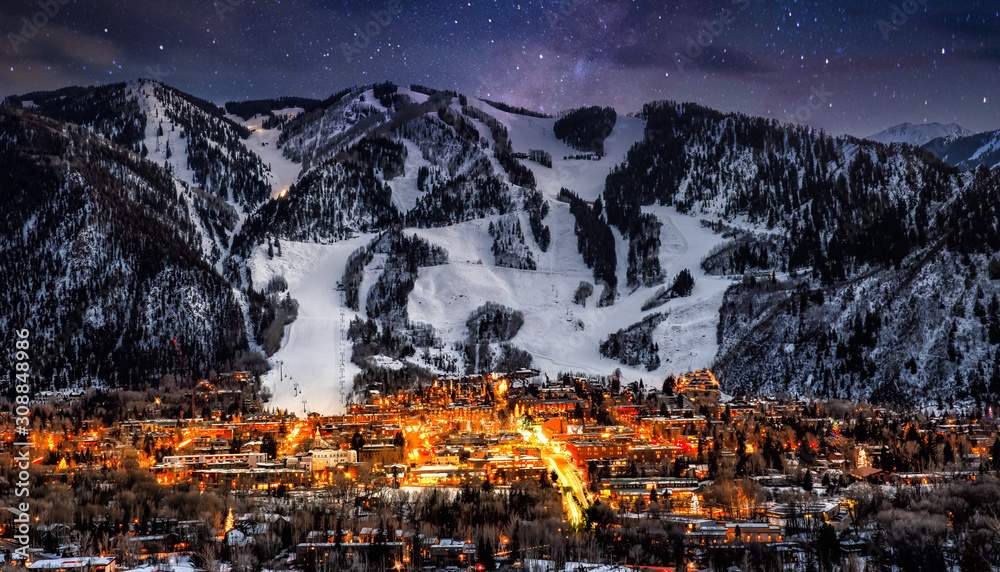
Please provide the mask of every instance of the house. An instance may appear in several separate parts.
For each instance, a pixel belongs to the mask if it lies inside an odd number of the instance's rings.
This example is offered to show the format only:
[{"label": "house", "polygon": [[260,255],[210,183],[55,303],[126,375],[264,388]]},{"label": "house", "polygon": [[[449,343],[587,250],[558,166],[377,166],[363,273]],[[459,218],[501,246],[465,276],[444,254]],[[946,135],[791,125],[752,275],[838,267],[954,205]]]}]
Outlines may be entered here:
[{"label": "house", "polygon": [[311,451],[311,461],[310,466],[313,471],[320,471],[343,464],[354,463],[358,461],[358,451],[351,449],[342,450],[340,449],[315,449]]},{"label": "house", "polygon": [[711,372],[707,370],[697,370],[696,372],[683,375],[677,379],[676,384],[675,391],[693,400],[701,405],[714,405],[718,404],[721,396],[720,386],[717,380]]},{"label": "house", "polygon": [[625,457],[628,450],[627,446],[609,439],[599,438],[593,439],[574,439],[567,441],[566,448],[576,463],[582,465],[591,460],[598,460],[622,458]]},{"label": "house", "polygon": [[749,543],[779,543],[783,541],[783,537],[781,527],[776,525],[765,523],[727,523],[727,542],[735,541]]},{"label": "house", "polygon": [[374,466],[380,467],[384,465],[390,465],[404,461],[404,451],[403,447],[397,447],[389,442],[385,444],[369,444],[362,447],[358,456],[360,462],[364,462]]},{"label": "house", "polygon": [[438,567],[455,566],[466,566],[474,560],[476,549],[475,542],[450,539],[444,539],[439,539],[437,543],[431,544],[428,548],[426,557],[436,563]]}]

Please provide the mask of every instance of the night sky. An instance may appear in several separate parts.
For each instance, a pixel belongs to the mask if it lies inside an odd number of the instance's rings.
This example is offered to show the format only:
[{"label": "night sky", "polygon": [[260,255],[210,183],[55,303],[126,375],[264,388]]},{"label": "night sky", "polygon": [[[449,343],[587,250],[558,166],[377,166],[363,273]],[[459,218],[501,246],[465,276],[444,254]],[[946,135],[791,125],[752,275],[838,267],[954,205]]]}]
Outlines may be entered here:
[{"label": "night sky", "polygon": [[612,105],[622,112],[636,111],[647,101],[662,99],[697,102],[713,108],[800,122],[841,134],[867,135],[904,121],[956,122],[973,131],[1000,129],[1000,3],[996,1],[896,0],[807,1],[723,0],[671,3],[580,0],[511,3],[479,0],[464,2],[270,0],[0,0],[0,95],[151,77],[212,101],[294,95],[324,98],[342,88],[389,79],[400,85],[423,84],[551,112],[588,104]]}]

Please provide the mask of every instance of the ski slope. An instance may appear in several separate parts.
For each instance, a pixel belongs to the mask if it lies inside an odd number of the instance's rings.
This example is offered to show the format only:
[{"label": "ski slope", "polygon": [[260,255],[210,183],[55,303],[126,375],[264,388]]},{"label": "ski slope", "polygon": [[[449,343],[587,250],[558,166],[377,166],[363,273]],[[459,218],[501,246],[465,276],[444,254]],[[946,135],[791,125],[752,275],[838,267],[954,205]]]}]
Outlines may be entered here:
[{"label": "ski slope", "polygon": [[[470,101],[501,120],[507,127],[516,152],[544,149],[553,156],[553,169],[525,160],[521,161],[532,170],[551,210],[544,221],[552,233],[548,252],[542,252],[532,237],[526,212],[516,211],[537,270],[522,270],[495,266],[488,226],[499,217],[469,221],[441,228],[411,228],[407,230],[448,251],[449,263],[421,269],[407,303],[410,321],[431,324],[443,344],[439,351],[460,356],[453,344],[467,339],[466,322],[472,312],[490,300],[521,311],[525,315],[524,325],[510,343],[533,354],[533,366],[552,377],[561,372],[607,375],[619,367],[626,382],[641,379],[655,384],[667,375],[711,366],[717,352],[716,331],[723,294],[732,281],[703,274],[700,260],[725,239],[704,227],[696,217],[658,206],[643,208],[662,222],[660,260],[666,280],[663,284],[630,291],[625,285],[627,243],[615,229],[618,256],[619,298],[612,307],[596,307],[603,285],[597,284],[585,305],[574,304],[573,297],[581,282],[594,283],[593,271],[583,263],[568,205],[553,198],[563,186],[591,201],[602,194],[607,173],[624,159],[629,148],[643,137],[643,121],[621,116],[606,143],[607,155],[599,161],[562,159],[580,153],[557,140],[552,133],[553,120],[507,114],[475,100]],[[271,406],[297,412],[305,410],[328,414],[344,411],[344,391],[350,391],[354,375],[361,371],[350,362],[351,347],[344,338],[346,326],[357,313],[344,308],[336,284],[341,280],[348,255],[372,237],[359,237],[330,246],[282,241],[282,256],[267,260],[266,248],[258,248],[249,263],[256,288],[262,288],[274,276],[285,276],[292,296],[300,303],[298,319],[287,328],[282,347],[270,359],[274,369],[263,377],[275,394]],[[667,315],[654,332],[662,365],[655,371],[629,367],[599,354],[599,346],[611,334],[657,311]],[[403,140],[408,152],[404,175],[390,181],[394,203],[403,211],[413,207],[420,195],[415,183],[418,167],[428,164],[412,141]],[[668,286],[682,268],[690,269],[696,281],[692,295],[644,312],[641,307],[662,286]],[[362,301],[380,272],[384,255],[377,255],[366,270],[360,293]],[[250,141],[262,144],[268,134],[257,132]],[[386,358],[384,366],[399,365]],[[420,352],[411,359],[421,363]]]},{"label": "ski slope", "polygon": [[283,276],[288,283],[291,296],[300,304],[298,318],[286,328],[281,348],[269,359],[273,369],[262,376],[262,383],[272,390],[273,396],[268,406],[295,412],[301,411],[335,414],[345,412],[345,395],[353,389],[353,378],[361,370],[351,362],[351,345],[346,340],[346,327],[357,314],[343,305],[342,294],[336,287],[343,276],[346,260],[353,251],[371,241],[372,235],[363,235],[344,241],[327,245],[286,241],[281,242],[282,256],[267,259],[266,246],[257,248],[248,263],[256,289],[264,288],[273,276]]},{"label": "ski slope", "polygon": [[[230,119],[254,129],[246,143],[248,148],[254,151],[270,169],[268,177],[272,190],[272,198],[276,198],[283,190],[287,190],[291,184],[295,183],[301,171],[301,165],[284,156],[278,146],[281,130],[276,128],[272,129],[264,129],[262,125],[266,117],[259,115],[248,121],[243,121],[240,117],[233,115],[227,115]],[[297,115],[304,110],[300,108],[290,108],[273,111],[277,115]]]},{"label": "ski slope", "polygon": [[481,101],[469,98],[470,105],[480,108],[496,118],[507,127],[514,151],[526,153],[533,149],[545,150],[551,154],[553,166],[549,168],[528,160],[521,161],[534,172],[538,190],[553,197],[557,195],[561,187],[567,187],[585,200],[594,201],[603,191],[606,177],[613,167],[623,162],[627,152],[634,144],[642,140],[644,133],[644,121],[638,118],[619,115],[615,126],[605,141],[605,156],[599,160],[564,159],[564,157],[578,155],[582,153],[554,137],[553,128],[556,118],[539,118],[513,114],[499,110]]},{"label": "ski slope", "polygon": [[654,311],[666,311],[667,319],[657,327],[657,342],[660,347],[663,373],[681,373],[711,366],[718,350],[717,330],[724,291],[732,284],[732,280],[721,276],[706,275],[700,265],[702,259],[717,245],[725,241],[721,236],[702,226],[699,219],[676,211],[675,207],[651,206],[643,208],[643,212],[654,214],[662,222],[661,235],[660,262],[669,285],[681,269],[688,268],[696,280],[691,296],[672,300]]},{"label": "ski slope", "polygon": [[[549,253],[542,253],[532,244],[538,270],[520,270],[494,266],[487,219],[435,229],[411,229],[423,238],[449,251],[449,264],[421,269],[408,305],[411,320],[432,324],[446,345],[466,339],[466,319],[477,308],[490,300],[524,312],[524,326],[510,342],[532,354],[534,366],[552,377],[561,371],[605,375],[620,367],[625,380],[654,379],[711,365],[718,349],[716,331],[723,294],[732,281],[721,277],[704,275],[699,261],[724,239],[702,226],[697,218],[678,213],[671,207],[647,207],[664,223],[661,232],[661,263],[669,282],[683,268],[690,269],[696,280],[692,296],[673,300],[643,313],[641,306],[658,288],[640,288],[630,294],[626,289],[614,305],[598,309],[599,285],[584,307],[571,302],[581,281],[593,282],[593,271],[585,266],[577,250],[572,217],[564,203],[556,203],[546,220],[553,232]],[[658,311],[667,313],[667,319],[656,328],[655,336],[660,348],[661,367],[653,372],[641,368],[631,368],[599,354],[598,347],[612,333]]]},{"label": "ski slope", "polygon": [[[525,324],[511,343],[532,353],[535,367],[552,376],[560,372],[608,374],[620,367],[626,380],[651,379],[712,365],[717,350],[716,331],[723,294],[732,281],[704,274],[699,262],[724,239],[702,226],[699,220],[669,207],[648,207],[643,210],[662,220],[660,260],[668,286],[679,271],[687,267],[697,280],[691,297],[671,300],[661,307],[644,312],[640,309],[659,287],[630,291],[624,286],[628,246],[616,229],[620,299],[611,307],[597,308],[601,284],[583,307],[571,302],[581,281],[594,282],[592,270],[585,265],[578,251],[573,219],[567,204],[552,199],[563,186],[592,201],[602,194],[607,173],[624,159],[629,148],[643,137],[644,124],[640,119],[621,116],[606,143],[606,156],[599,161],[564,160],[563,156],[580,153],[552,136],[553,120],[506,113],[476,100],[475,104],[501,120],[508,129],[515,150],[544,149],[553,156],[553,169],[522,159],[535,174],[539,189],[549,198],[550,213],[544,221],[551,229],[552,239],[548,252],[541,252],[531,237],[526,216],[522,216],[522,226],[538,270],[520,270],[493,266],[492,241],[487,231],[491,218],[434,229],[409,229],[449,252],[449,265],[421,269],[408,305],[411,320],[432,324],[446,345],[466,339],[466,317],[489,300],[524,312]],[[597,348],[612,333],[640,321],[645,316],[658,311],[667,313],[667,319],[656,328],[655,335],[660,348],[661,367],[653,372],[625,366],[615,360],[601,356]]]}]

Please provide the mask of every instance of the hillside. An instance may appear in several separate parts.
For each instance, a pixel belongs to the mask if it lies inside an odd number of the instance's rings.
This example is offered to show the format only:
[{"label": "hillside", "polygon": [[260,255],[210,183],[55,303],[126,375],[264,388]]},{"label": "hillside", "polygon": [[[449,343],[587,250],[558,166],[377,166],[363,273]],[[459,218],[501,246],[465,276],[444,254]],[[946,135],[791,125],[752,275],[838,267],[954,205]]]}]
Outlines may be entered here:
[{"label": "hillside", "polygon": [[909,122],[904,123],[888,128],[878,133],[866,137],[865,139],[885,144],[900,143],[906,143],[916,146],[922,146],[935,139],[939,138],[949,140],[976,134],[954,123],[949,124],[933,123],[914,124]]},{"label": "hillside", "polygon": [[[986,309],[997,294],[998,210],[995,173],[962,174],[907,147],[890,153],[885,147],[852,139],[836,139],[802,128],[781,126],[767,120],[720,113],[690,105],[661,104],[646,106],[647,139],[630,151],[627,161],[609,177],[605,195],[609,221],[628,231],[643,204],[669,203],[684,211],[722,215],[718,226],[734,239],[702,264],[713,272],[744,271],[743,284],[727,291],[721,314],[715,370],[727,391],[752,394],[781,392],[921,403],[958,400],[970,403],[995,399],[1000,386],[989,384],[1000,372],[996,337],[987,334],[1000,326]],[[757,225],[757,229],[737,229],[742,221]]]},{"label": "hillside", "polygon": [[[104,261],[89,270],[89,283],[105,284],[124,262],[156,268],[133,276],[110,323],[87,314],[80,324],[105,324],[107,337],[128,343],[93,342],[102,352],[118,351],[131,369],[144,351],[156,354],[130,380],[178,369],[158,331],[176,331],[187,341],[200,328],[220,332],[183,348],[201,367],[219,365],[249,350],[283,363],[263,376],[280,408],[341,411],[357,375],[391,384],[439,374],[534,367],[551,376],[567,371],[601,375],[619,369],[624,380],[652,380],[712,365],[727,392],[753,394],[782,392],[929,403],[986,401],[1000,393],[1000,332],[995,303],[1000,275],[995,173],[963,172],[915,148],[832,136],[806,128],[674,102],[650,103],[633,117],[589,107],[559,119],[525,114],[462,95],[378,84],[343,90],[322,101],[289,98],[230,105],[232,113],[152,81],[24,95],[7,102],[36,106],[4,113],[55,132],[53,120],[77,122],[66,134],[111,153],[104,163],[112,175],[96,173],[82,181],[124,214],[150,203],[167,210],[154,218],[83,233],[88,237],[173,232],[174,238],[80,258]],[[86,290],[65,261],[34,268],[8,315],[24,315],[28,291],[48,293],[67,280]],[[35,160],[28,180],[46,181],[55,197],[74,171]],[[54,369],[63,383],[123,383],[123,373],[84,374],[64,364]],[[501,336],[482,336],[484,307],[493,321],[518,316],[518,327]],[[26,209],[17,194],[8,210],[54,214],[61,201],[46,200]],[[61,144],[41,154],[75,164],[81,146]],[[10,122],[8,161],[30,151]],[[134,306],[152,300],[146,325],[136,324]],[[151,190],[119,197],[119,181]],[[49,252],[55,245],[29,240],[26,252]],[[54,339],[67,310],[39,335]],[[75,217],[96,211],[79,201],[72,204]],[[585,125],[591,114],[605,122],[599,133]],[[172,258],[154,250],[171,245]]]},{"label": "hillside", "polygon": [[[231,288],[206,259],[201,248],[201,230],[192,205],[166,170],[134,153],[80,129],[11,108],[0,108],[0,175],[5,192],[0,203],[0,272],[6,277],[0,322],[5,329],[27,328],[35,345],[36,371],[46,383],[58,388],[80,384],[131,387],[158,380],[167,373],[181,375],[185,366],[196,376],[221,365],[250,364],[242,312]],[[171,340],[178,340],[187,364],[177,364]]]},{"label": "hillside", "polygon": [[939,138],[932,140],[923,146],[937,157],[951,165],[963,170],[972,170],[982,167],[993,169],[1000,166],[1000,131],[991,131],[978,134],[955,138]]},{"label": "hillside", "polygon": [[218,265],[225,256],[245,214],[277,193],[277,179],[257,149],[250,149],[252,131],[224,114],[223,110],[213,104],[154,81],[140,80],[132,82],[85,88],[70,88],[53,92],[40,92],[7,99],[6,104],[20,105],[30,101],[32,112],[86,127],[94,133],[110,140],[162,166],[181,185],[181,190],[194,208],[193,214],[202,235],[201,249],[212,263]]}]

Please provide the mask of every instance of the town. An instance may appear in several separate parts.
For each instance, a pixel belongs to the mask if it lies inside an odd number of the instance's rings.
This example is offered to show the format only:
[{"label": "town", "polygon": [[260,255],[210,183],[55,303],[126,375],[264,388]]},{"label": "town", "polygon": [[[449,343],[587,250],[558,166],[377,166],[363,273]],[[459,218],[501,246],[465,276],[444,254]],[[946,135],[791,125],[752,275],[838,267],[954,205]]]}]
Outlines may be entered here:
[{"label": "town", "polygon": [[649,383],[610,377],[562,375],[555,380],[530,369],[507,373],[432,379],[401,389],[387,379],[357,387],[347,413],[335,417],[268,410],[267,391],[251,372],[218,373],[187,388],[170,381],[144,391],[41,392],[31,406],[30,551],[17,551],[15,422],[7,413],[0,485],[9,506],[0,528],[4,566],[72,570],[278,570],[570,570],[663,569],[864,570],[868,566],[897,566],[906,571],[999,565],[1000,443],[992,410],[959,413],[907,411],[843,401],[821,402],[781,397],[741,401],[724,394],[711,371],[701,370]]}]

